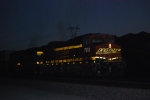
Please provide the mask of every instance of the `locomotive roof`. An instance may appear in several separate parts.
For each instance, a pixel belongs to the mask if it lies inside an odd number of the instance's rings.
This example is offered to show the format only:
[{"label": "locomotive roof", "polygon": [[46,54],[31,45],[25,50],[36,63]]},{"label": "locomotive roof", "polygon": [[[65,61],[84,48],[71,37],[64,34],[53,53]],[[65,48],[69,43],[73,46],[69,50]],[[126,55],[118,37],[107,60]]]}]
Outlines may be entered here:
[{"label": "locomotive roof", "polygon": [[[92,34],[83,34],[85,35],[81,35],[70,39],[66,41],[54,41],[50,42],[45,46],[48,47],[46,46],[53,48],[64,46],[68,45],[72,45],[81,44],[82,43],[82,39],[86,36],[90,35]],[[45,47],[44,45],[43,47]]]},{"label": "locomotive roof", "polygon": [[86,34],[75,37],[66,41],[68,45],[69,44],[75,44],[73,43],[78,44],[82,43],[82,39],[87,36],[92,35],[91,33],[87,34]]},{"label": "locomotive roof", "polygon": [[81,35],[70,39],[66,41],[56,41],[50,42],[49,41],[48,46],[52,48],[60,47],[68,45],[75,45],[82,44],[84,38],[87,38],[93,35],[94,36],[102,36],[102,38],[109,38],[107,37],[112,38],[113,38],[113,36],[108,34],[96,33],[90,33],[82,35]]}]

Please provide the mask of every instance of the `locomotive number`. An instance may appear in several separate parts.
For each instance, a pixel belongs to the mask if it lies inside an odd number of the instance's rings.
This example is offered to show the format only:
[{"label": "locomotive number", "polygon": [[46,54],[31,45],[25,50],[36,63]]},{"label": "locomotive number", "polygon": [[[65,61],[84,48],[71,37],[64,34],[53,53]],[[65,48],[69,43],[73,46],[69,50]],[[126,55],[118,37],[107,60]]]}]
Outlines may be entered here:
[{"label": "locomotive number", "polygon": [[84,48],[84,52],[90,52],[90,47],[86,48]]}]

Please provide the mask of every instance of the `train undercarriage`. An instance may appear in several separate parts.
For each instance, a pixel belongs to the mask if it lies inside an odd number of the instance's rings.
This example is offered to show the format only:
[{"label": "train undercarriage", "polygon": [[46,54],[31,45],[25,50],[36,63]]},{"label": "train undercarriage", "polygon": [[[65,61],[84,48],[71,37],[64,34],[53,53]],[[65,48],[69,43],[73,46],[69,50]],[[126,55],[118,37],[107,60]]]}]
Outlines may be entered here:
[{"label": "train undercarriage", "polygon": [[93,76],[99,76],[114,77],[118,77],[123,76],[125,68],[125,63],[124,61],[120,62],[105,62],[105,60],[97,59],[99,60],[94,61],[94,62],[92,61],[88,61],[88,64],[86,60],[86,62],[82,62],[82,64],[79,62],[75,64],[66,64],[68,63],[61,65],[63,64],[58,65],[48,66],[43,67],[43,69],[39,70],[39,74],[47,75],[62,76],[88,76],[86,77]]}]

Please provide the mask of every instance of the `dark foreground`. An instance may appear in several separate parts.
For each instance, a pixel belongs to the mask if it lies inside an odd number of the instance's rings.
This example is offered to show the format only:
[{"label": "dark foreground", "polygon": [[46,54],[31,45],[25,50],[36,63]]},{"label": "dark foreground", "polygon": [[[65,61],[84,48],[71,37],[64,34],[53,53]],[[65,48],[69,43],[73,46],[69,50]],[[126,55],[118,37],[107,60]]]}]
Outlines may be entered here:
[{"label": "dark foreground", "polygon": [[67,82],[68,83],[62,82],[51,81],[33,80],[26,79],[10,78],[2,78],[1,76],[0,85],[0,99],[3,100],[14,100],[12,99],[19,100],[62,100],[150,100],[150,89],[134,88],[119,87],[115,86],[116,87],[103,85],[82,84]]}]

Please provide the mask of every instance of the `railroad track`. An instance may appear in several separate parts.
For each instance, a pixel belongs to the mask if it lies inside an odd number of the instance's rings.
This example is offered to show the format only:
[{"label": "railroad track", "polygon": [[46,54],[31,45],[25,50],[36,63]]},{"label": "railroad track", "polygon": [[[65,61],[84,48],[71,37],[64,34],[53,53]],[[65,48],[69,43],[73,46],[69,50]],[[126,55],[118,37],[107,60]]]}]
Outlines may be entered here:
[{"label": "railroad track", "polygon": [[13,78],[17,78],[31,80],[47,81],[60,82],[64,83],[79,84],[93,85],[102,86],[116,87],[131,88],[135,88],[146,89],[150,89],[150,82],[146,82],[138,80],[139,81],[130,79],[113,78],[85,78],[83,77],[79,78],[79,77],[77,78],[73,77],[75,78],[71,78],[67,77],[69,78],[59,77],[43,77],[39,76],[41,77],[37,76],[29,76],[27,77],[11,77]]}]

